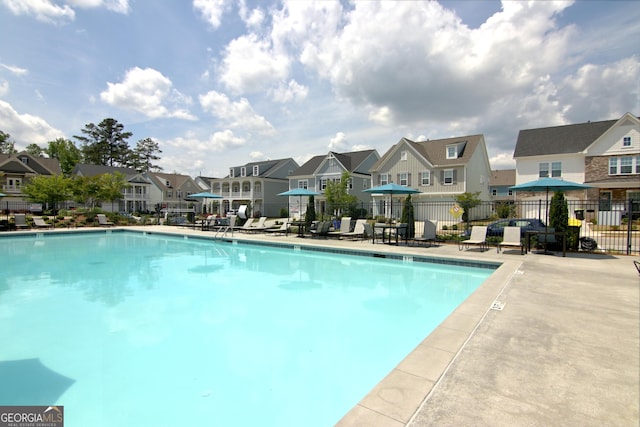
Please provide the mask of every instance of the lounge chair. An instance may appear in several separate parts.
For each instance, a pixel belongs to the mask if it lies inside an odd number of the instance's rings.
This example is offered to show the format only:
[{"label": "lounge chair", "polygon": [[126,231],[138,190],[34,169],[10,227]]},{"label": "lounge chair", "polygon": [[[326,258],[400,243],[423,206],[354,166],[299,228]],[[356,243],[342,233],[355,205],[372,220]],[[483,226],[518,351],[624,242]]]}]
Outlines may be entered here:
[{"label": "lounge chair", "polygon": [[340,237],[351,238],[355,239],[360,238],[364,238],[366,235],[365,227],[366,221],[366,219],[357,219],[354,228],[354,230],[349,232],[343,233],[340,234]]},{"label": "lounge chair", "polygon": [[373,226],[369,223],[365,221],[364,226],[364,239],[367,240],[370,238],[371,238],[373,242],[374,233],[374,229]]},{"label": "lounge chair", "polygon": [[14,216],[14,220],[16,229],[21,229],[30,228],[26,221],[26,215],[24,214],[15,214]]},{"label": "lounge chair", "polygon": [[467,240],[463,240],[459,241],[459,250],[467,250],[472,246],[476,246],[480,247],[481,251],[488,250],[488,245],[486,240],[487,228],[486,226],[473,226],[472,229],[470,238]]},{"label": "lounge chair", "polygon": [[633,262],[638,272],[639,275],[640,273],[640,261],[634,260]]},{"label": "lounge chair", "polygon": [[331,226],[332,222],[328,221],[322,221],[317,224],[317,228],[310,230],[312,237],[327,237]]},{"label": "lounge chair", "polygon": [[351,223],[351,217],[342,217],[340,227],[340,229],[335,231],[330,231],[327,236],[334,237],[339,237],[351,231],[350,225]]},{"label": "lounge chair", "polygon": [[36,227],[37,228],[52,228],[52,225],[45,222],[42,218],[38,217],[34,217],[33,220],[34,224]]},{"label": "lounge chair", "polygon": [[504,228],[503,240],[498,244],[497,248],[497,252],[500,252],[502,250],[503,246],[516,247],[520,248],[521,254],[524,254],[524,246],[522,242],[521,235],[521,228],[516,226],[508,226]]},{"label": "lounge chair", "polygon": [[231,215],[224,218],[215,218],[214,222],[207,229],[215,232],[215,236],[224,236],[227,232],[231,231],[232,235],[235,228],[235,223],[238,215]]},{"label": "lounge chair", "polygon": [[263,231],[268,234],[283,234],[287,235],[289,230],[289,223],[288,218],[282,218],[279,220],[282,224],[278,227],[274,228],[267,228]]},{"label": "lounge chair", "polygon": [[264,231],[267,227],[266,228],[265,224],[267,217],[262,216],[264,217],[260,217],[256,223],[252,223],[249,227],[241,229],[243,230],[241,231],[250,232],[260,232]]},{"label": "lounge chair", "polygon": [[105,214],[98,214],[96,215],[100,226],[112,226],[115,224],[112,222],[108,221]]},{"label": "lounge chair", "polygon": [[423,223],[422,232],[421,236],[416,235],[413,240],[417,243],[429,243],[430,246],[434,244],[437,238],[436,232],[437,228],[437,222],[433,222],[426,219]]},{"label": "lounge chair", "polygon": [[245,222],[242,226],[235,226],[232,228],[236,231],[243,231],[251,227],[254,221],[254,218],[247,218]]}]

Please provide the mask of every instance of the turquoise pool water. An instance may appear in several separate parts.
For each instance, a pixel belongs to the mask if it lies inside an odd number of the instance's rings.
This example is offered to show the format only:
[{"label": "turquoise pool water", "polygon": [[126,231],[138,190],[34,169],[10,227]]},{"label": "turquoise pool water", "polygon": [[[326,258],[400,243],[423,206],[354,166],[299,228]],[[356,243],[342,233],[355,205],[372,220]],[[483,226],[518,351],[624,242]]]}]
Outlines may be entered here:
[{"label": "turquoise pool water", "polygon": [[398,261],[376,258],[123,232],[34,237],[0,238],[0,377],[0,405],[64,404],[66,426],[180,426],[199,425],[282,426],[332,426],[494,271],[490,269]]}]

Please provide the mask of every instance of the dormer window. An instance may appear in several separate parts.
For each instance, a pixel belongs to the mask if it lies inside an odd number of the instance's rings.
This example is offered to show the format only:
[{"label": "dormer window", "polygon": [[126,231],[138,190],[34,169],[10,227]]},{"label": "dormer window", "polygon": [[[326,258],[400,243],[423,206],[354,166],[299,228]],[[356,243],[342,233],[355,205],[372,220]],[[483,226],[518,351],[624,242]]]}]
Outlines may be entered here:
[{"label": "dormer window", "polygon": [[241,177],[246,177],[246,167],[241,167],[240,174]]},{"label": "dormer window", "polygon": [[631,145],[631,138],[630,136],[626,136],[624,137],[623,138],[623,147],[630,147]]},{"label": "dormer window", "polygon": [[169,180],[165,180],[165,184],[167,187],[171,187],[171,182]]},{"label": "dormer window", "polygon": [[230,168],[229,173],[229,177],[232,178],[234,177],[234,169],[232,168]]},{"label": "dormer window", "polygon": [[26,156],[22,156],[21,158],[20,156],[20,160],[23,164],[27,165],[28,163],[29,158]]},{"label": "dormer window", "polygon": [[449,159],[454,159],[458,158],[458,146],[456,145],[450,145],[446,147],[446,158]]},{"label": "dormer window", "polygon": [[259,167],[258,165],[254,165],[253,167],[253,171],[252,172],[253,176],[259,176]]}]

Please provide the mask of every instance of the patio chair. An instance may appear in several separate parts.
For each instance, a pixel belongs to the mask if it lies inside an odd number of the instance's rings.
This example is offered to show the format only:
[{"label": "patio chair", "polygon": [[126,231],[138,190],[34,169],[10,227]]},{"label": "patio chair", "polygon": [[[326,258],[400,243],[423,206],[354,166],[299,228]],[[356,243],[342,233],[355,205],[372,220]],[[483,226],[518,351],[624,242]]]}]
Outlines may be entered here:
[{"label": "patio chair", "polygon": [[366,219],[357,219],[354,228],[354,230],[349,232],[343,233],[340,234],[340,237],[352,238],[354,239],[366,237],[365,224],[366,226]]},{"label": "patio chair", "polygon": [[34,224],[36,227],[37,228],[52,228],[52,225],[45,222],[42,218],[38,217],[34,217],[33,220]]},{"label": "patio chair", "polygon": [[289,230],[289,223],[288,218],[282,218],[278,221],[281,221],[281,225],[279,227],[273,228],[265,228],[264,232],[272,235],[283,234],[287,235]]},{"label": "patio chair", "polygon": [[261,232],[268,228],[265,225],[265,224],[267,217],[263,216],[264,217],[260,217],[256,223],[252,223],[251,226],[247,227],[247,228],[242,230],[242,231],[247,232]]},{"label": "patio chair", "polygon": [[459,240],[459,250],[468,250],[472,246],[478,246],[482,252],[483,251],[488,250],[488,245],[486,240],[487,230],[487,226],[473,226],[471,232],[470,238],[467,240]]},{"label": "patio chair", "polygon": [[21,229],[30,228],[26,221],[26,215],[24,214],[15,214],[14,216],[14,220],[16,229]]},{"label": "patio chair", "polygon": [[112,226],[115,224],[112,222],[108,221],[105,214],[97,214],[96,217],[97,215],[98,222],[100,226]]},{"label": "patio chair", "polygon": [[433,222],[426,219],[423,223],[422,232],[421,236],[416,235],[413,240],[417,243],[429,243],[430,246],[436,243],[435,242],[437,237],[436,233],[437,227],[437,222]]},{"label": "patio chair", "polygon": [[332,223],[331,221],[322,221],[317,224],[317,225],[316,229],[309,230],[312,236],[313,237],[327,237]]},{"label": "patio chair", "polygon": [[521,254],[524,254],[524,246],[522,242],[521,235],[521,228],[516,226],[508,226],[504,227],[503,240],[498,244],[497,248],[497,252],[500,252],[504,246],[515,247],[519,247]]},{"label": "patio chair", "polygon": [[640,261],[634,260],[633,262],[638,272],[639,275],[640,273]]},{"label": "patio chair", "polygon": [[251,227],[255,219],[253,218],[247,218],[245,222],[242,226],[235,226],[234,225],[233,230],[238,231],[243,231]]},{"label": "patio chair", "polygon": [[351,217],[342,217],[340,227],[340,229],[335,231],[331,231],[327,234],[331,237],[340,237],[340,236],[350,232]]}]

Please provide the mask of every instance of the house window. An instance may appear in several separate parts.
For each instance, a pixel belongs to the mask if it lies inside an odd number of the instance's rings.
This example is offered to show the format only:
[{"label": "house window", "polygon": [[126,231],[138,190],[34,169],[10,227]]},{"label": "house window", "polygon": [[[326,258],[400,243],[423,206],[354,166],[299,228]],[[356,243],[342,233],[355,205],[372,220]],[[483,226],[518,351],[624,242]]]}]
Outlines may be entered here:
[{"label": "house window", "polygon": [[457,146],[458,145],[450,145],[446,147],[446,158],[449,159],[454,159],[458,157]]},{"label": "house window", "polygon": [[627,156],[623,157],[613,157],[609,158],[609,175],[619,175],[636,174],[640,174],[640,156]]},{"label": "house window", "polygon": [[492,189],[492,195],[495,196],[497,195],[497,191],[494,187],[494,189]]},{"label": "house window", "polygon": [[252,172],[253,176],[259,176],[259,167],[260,166],[257,165],[253,166],[253,170]]},{"label": "house window", "polygon": [[547,163],[540,163],[539,166],[539,177],[542,178],[549,177],[549,164]]},{"label": "house window", "polygon": [[508,195],[511,196],[513,195],[513,190],[511,189],[508,190]]},{"label": "house window", "polygon": [[380,174],[380,185],[385,185],[389,183],[389,174]]},{"label": "house window", "polygon": [[320,183],[321,190],[325,190],[326,188],[327,181],[326,179],[322,179],[321,178]]},{"label": "house window", "polygon": [[445,185],[452,185],[454,182],[454,173],[453,169],[447,169],[443,171],[444,176],[443,183]]},{"label": "house window", "polygon": [[28,157],[24,156],[22,156],[21,158],[20,156],[20,160],[23,164],[27,165],[28,163],[28,159],[29,161]]},{"label": "house window", "polygon": [[633,171],[633,158],[631,157],[622,157],[620,160],[620,173],[623,174],[631,174]]},{"label": "house window", "polygon": [[298,188],[303,189],[308,189],[308,180],[299,180],[298,183]]},{"label": "house window", "polygon": [[167,198],[172,198],[173,196],[173,192],[169,190],[167,192]]},{"label": "house window", "polygon": [[240,174],[241,177],[246,177],[246,167],[241,167]]},{"label": "house window", "polygon": [[229,175],[230,178],[233,178],[234,176],[234,169],[232,168],[230,168]]},{"label": "house window", "polygon": [[554,177],[561,177],[562,175],[562,163],[560,162],[552,162],[551,166],[552,166],[551,176]]},{"label": "house window", "polygon": [[406,161],[407,159],[407,151],[402,151],[400,156],[400,160],[402,161]]},{"label": "house window", "polygon": [[631,145],[631,138],[630,136],[626,136],[624,137],[623,138],[623,147],[630,147]]},{"label": "house window", "polygon": [[350,178],[348,180],[348,188],[351,189],[353,188],[353,180],[354,179]]},{"label": "house window", "polygon": [[421,171],[421,176],[420,181],[422,186],[429,186],[430,184],[430,171],[423,171],[422,173]]},{"label": "house window", "polygon": [[408,178],[408,173],[404,172],[405,173],[399,173],[399,180],[398,184],[403,186],[407,186],[409,185]]}]

